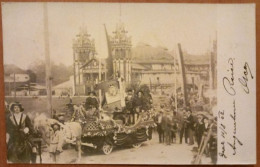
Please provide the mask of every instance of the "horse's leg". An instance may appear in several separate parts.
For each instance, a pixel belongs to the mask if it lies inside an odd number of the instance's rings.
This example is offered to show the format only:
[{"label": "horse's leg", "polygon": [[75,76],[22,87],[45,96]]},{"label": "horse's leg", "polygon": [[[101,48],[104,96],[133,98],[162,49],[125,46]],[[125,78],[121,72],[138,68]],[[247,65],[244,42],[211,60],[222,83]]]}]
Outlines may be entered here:
[{"label": "horse's leg", "polygon": [[82,153],[81,148],[81,137],[77,137],[76,142],[77,144],[76,145],[78,152],[77,163],[79,163],[81,159],[81,151]]}]

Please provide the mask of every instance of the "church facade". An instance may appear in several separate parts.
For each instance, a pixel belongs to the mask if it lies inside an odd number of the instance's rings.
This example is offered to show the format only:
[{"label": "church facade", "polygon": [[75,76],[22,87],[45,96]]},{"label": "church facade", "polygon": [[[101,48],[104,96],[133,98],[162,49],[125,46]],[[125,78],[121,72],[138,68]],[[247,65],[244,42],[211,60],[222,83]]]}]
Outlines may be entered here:
[{"label": "church facade", "polygon": [[[95,45],[94,41],[87,32],[82,30],[76,37],[73,43],[74,73],[74,91],[76,95],[85,95],[90,91],[94,90],[95,86],[98,82],[113,79],[119,77],[123,78],[127,86],[134,84],[145,84],[149,86],[152,92],[169,92],[169,90],[176,89],[182,85],[181,70],[180,72],[179,62],[175,52],[170,52],[166,49],[162,47],[154,47],[147,44],[139,44],[134,47],[132,45],[131,36],[129,36],[127,31],[122,23],[117,25],[115,30],[112,35],[106,34],[107,38],[109,57],[105,60],[99,60],[96,56]],[[185,72],[188,84],[193,85],[193,88],[197,88],[201,86],[200,84],[212,86],[216,88],[216,46],[214,45],[213,50],[210,52],[203,55],[191,55],[187,53],[184,53]],[[211,81],[210,78],[214,78]]]}]

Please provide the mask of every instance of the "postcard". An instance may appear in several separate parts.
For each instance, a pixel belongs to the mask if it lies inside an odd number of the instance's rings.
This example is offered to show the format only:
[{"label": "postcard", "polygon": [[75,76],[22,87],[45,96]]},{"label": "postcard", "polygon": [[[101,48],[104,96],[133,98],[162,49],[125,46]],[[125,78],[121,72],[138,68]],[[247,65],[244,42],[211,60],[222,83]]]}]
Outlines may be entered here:
[{"label": "postcard", "polygon": [[255,21],[255,4],[188,4],[166,3],[112,3],[66,2],[2,2],[3,43],[5,110],[7,163],[48,164],[148,164],[152,165],[165,164],[256,164],[256,44]]}]

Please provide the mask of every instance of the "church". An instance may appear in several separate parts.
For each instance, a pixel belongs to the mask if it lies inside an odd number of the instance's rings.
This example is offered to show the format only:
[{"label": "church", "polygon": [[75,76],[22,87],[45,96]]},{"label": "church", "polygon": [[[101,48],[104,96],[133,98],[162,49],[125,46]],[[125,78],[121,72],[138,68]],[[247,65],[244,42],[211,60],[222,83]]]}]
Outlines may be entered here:
[{"label": "church", "polygon": [[[162,47],[154,47],[144,43],[139,43],[133,48],[131,38],[123,23],[117,25],[115,30],[112,35],[108,34],[105,26],[105,30],[107,39],[108,53],[108,57],[105,59],[98,59],[96,56],[95,42],[85,30],[81,30],[73,42],[74,91],[74,95],[87,95],[88,92],[94,90],[95,86],[97,83],[119,77],[123,78],[126,84],[126,87],[132,84],[144,84],[148,85],[152,92],[156,92],[163,93],[171,91],[180,87],[182,83],[180,63],[176,51],[169,51]],[[213,41],[213,50],[202,55],[192,55],[185,52],[183,53],[184,61],[185,71],[188,84],[193,85],[194,89],[200,87],[200,84],[211,86],[216,88],[216,41]]]}]

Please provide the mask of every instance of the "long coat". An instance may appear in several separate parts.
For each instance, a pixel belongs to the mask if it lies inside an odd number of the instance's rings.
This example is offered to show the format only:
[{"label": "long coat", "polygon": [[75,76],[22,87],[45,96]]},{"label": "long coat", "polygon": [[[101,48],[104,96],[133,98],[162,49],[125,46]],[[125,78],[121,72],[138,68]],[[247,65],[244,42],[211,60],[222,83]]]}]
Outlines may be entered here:
[{"label": "long coat", "polygon": [[179,130],[184,129],[182,128],[186,128],[185,116],[184,112],[177,112],[176,119],[178,120],[178,124]]},{"label": "long coat", "polygon": [[63,139],[64,139],[62,135],[61,131],[58,130],[54,132],[51,136],[50,141],[49,152],[52,153],[56,153],[57,151],[62,152]]},{"label": "long coat", "polygon": [[162,128],[162,130],[165,131],[169,132],[170,131],[172,127],[172,123],[171,116],[168,114],[164,114],[162,118],[162,124],[161,122]]},{"label": "long coat", "polygon": [[[10,115],[7,119],[7,133],[9,134],[8,149],[8,156],[7,154],[8,161],[15,163],[30,163],[31,158],[32,154],[32,150],[33,142],[31,141],[33,132],[34,132],[32,124],[30,119],[26,114],[22,113],[20,120],[16,120],[13,114]],[[29,133],[25,134],[24,130],[28,128],[29,129]]]},{"label": "long coat", "polygon": [[201,140],[205,130],[205,126],[204,123],[197,123],[196,128],[195,130],[198,144],[199,146],[201,142]]},{"label": "long coat", "polygon": [[188,116],[186,121],[187,123],[187,129],[195,130],[194,129],[194,119],[192,115],[191,115],[189,116]]}]

